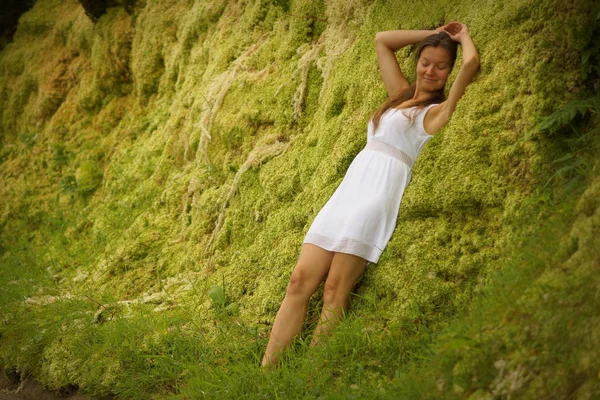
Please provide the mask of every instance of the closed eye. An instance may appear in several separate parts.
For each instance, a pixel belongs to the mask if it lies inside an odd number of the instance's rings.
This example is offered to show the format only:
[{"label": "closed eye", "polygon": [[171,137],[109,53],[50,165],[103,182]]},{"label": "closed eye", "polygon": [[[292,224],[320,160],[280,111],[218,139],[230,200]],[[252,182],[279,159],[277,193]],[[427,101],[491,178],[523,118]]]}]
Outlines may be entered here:
[{"label": "closed eye", "polygon": [[[444,70],[448,68],[448,65],[445,63],[439,63],[441,64],[437,64],[436,67],[439,70]],[[428,67],[430,63],[428,60],[424,59],[421,60],[421,65],[424,67]]]}]

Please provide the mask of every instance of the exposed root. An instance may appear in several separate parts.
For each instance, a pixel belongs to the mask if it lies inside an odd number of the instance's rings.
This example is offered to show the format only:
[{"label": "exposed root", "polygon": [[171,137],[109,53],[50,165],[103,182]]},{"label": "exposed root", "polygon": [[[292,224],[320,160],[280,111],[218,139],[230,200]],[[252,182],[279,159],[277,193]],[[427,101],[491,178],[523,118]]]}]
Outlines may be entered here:
[{"label": "exposed root", "polygon": [[[309,48],[299,61],[295,72],[291,78],[279,86],[275,93],[276,94],[287,84],[300,76],[300,83],[297,88],[292,100],[292,105],[294,110],[293,119],[297,120],[301,117],[304,107],[306,90],[308,83],[308,76],[310,68],[314,63],[320,71],[321,70],[323,81],[319,95],[319,103],[323,102],[323,96],[326,91],[327,83],[335,64],[337,60],[347,49],[354,40],[353,36],[345,32],[333,31],[337,28],[327,28],[320,37],[318,41]],[[344,39],[335,41],[328,39],[340,37]],[[325,50],[326,55],[318,57],[322,50]],[[303,50],[305,46],[298,48],[299,52]]]},{"label": "exposed root", "polygon": [[261,46],[268,36],[265,33],[257,42],[253,44],[233,62],[227,70],[219,75],[212,79],[205,93],[204,98],[208,106],[203,111],[198,124],[200,131],[200,138],[198,148],[196,154],[196,158],[200,157],[206,163],[210,163],[207,152],[208,144],[212,138],[211,133],[212,126],[217,112],[221,106],[224,98],[231,86],[239,71],[246,69],[245,61]]},{"label": "exposed root", "polygon": [[218,234],[223,224],[226,210],[231,200],[234,196],[238,189],[242,174],[250,168],[259,166],[260,165],[269,158],[279,155],[286,151],[290,144],[289,142],[285,143],[277,141],[277,135],[270,135],[263,140],[264,144],[259,143],[249,155],[247,159],[237,172],[230,187],[227,195],[222,204],[220,213],[217,222],[207,245],[207,249],[211,249]]},{"label": "exposed root", "polygon": [[171,243],[176,243],[180,241],[184,234],[188,226],[188,207],[196,202],[200,186],[199,180],[194,176],[192,176],[185,195],[183,196],[182,207],[181,209],[182,211],[180,220],[181,224],[181,229],[178,238]]},{"label": "exposed root", "polygon": [[[200,119],[197,125],[200,131],[200,135],[198,147],[195,154],[195,159],[199,162],[207,164],[210,162],[207,150],[212,137],[211,132],[212,126],[217,112],[220,108],[226,95],[235,79],[239,76],[239,72],[247,72],[246,60],[264,43],[268,36],[265,34],[258,41],[247,48],[236,60],[231,63],[230,67],[224,72],[212,79],[205,93],[201,94],[206,104],[202,109]],[[186,211],[190,204],[195,202],[200,184],[196,178],[192,176],[187,191],[182,200],[181,228],[178,240],[180,240],[187,228],[187,220],[188,216]],[[188,160],[191,155],[190,137],[182,134],[184,147],[184,160]],[[187,126],[191,124],[192,114],[192,109],[190,106],[185,118]],[[264,69],[250,73],[247,75],[262,77],[268,70]]]},{"label": "exposed root", "polygon": [[293,97],[292,101],[294,110],[293,119],[298,120],[302,113],[304,105],[306,89],[308,81],[308,75],[311,66],[324,46],[326,35],[322,34],[317,43],[313,45],[311,49],[305,53],[299,61],[297,70],[301,77],[301,81]]},{"label": "exposed root", "polygon": [[[322,84],[319,96],[319,103],[322,103],[324,94],[325,94],[329,79],[338,58],[347,50],[350,45],[354,42],[355,38],[351,36],[349,36],[339,41],[326,41],[324,45],[326,54],[328,56],[319,58],[316,61],[316,65],[322,72],[323,83]],[[335,38],[340,37],[344,37],[339,33],[335,33],[330,36]]]}]

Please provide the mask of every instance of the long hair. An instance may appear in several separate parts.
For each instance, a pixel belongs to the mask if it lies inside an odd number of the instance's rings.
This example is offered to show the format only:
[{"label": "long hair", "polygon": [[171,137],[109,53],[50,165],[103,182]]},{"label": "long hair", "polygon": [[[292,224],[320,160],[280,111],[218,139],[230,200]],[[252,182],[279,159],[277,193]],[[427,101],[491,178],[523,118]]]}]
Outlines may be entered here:
[{"label": "long hair", "polygon": [[[427,37],[420,42],[415,55],[415,60],[417,63],[423,50],[427,46],[440,47],[445,49],[450,54],[450,71],[453,68],[457,54],[457,42],[451,39],[446,32],[442,31]],[[401,91],[396,95],[388,98],[375,112],[372,117],[374,128],[374,132],[376,131],[383,113],[389,109],[397,106],[413,98],[416,90],[416,82]],[[444,87],[436,92],[429,98],[425,100],[417,102],[412,102],[408,107],[415,107],[409,118],[412,122],[416,114],[425,107],[429,105],[443,102],[446,98],[444,92]]]}]

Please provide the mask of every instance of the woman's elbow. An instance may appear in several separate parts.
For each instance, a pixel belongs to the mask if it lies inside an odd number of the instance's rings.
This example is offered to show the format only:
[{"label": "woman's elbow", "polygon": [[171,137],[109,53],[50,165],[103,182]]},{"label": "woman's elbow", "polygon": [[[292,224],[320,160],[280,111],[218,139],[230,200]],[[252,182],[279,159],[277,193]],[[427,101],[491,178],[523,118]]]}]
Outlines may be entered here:
[{"label": "woman's elbow", "polygon": [[476,63],[478,66],[480,62],[480,60],[479,54],[476,50],[475,53],[471,55],[471,58],[475,64]]},{"label": "woman's elbow", "polygon": [[389,39],[390,31],[380,31],[376,33],[375,38],[375,42],[377,43],[388,44],[386,43]]},{"label": "woman's elbow", "polygon": [[471,70],[477,71],[479,68],[480,64],[480,60],[478,55],[471,55],[471,56],[463,60],[462,66],[467,68]]}]

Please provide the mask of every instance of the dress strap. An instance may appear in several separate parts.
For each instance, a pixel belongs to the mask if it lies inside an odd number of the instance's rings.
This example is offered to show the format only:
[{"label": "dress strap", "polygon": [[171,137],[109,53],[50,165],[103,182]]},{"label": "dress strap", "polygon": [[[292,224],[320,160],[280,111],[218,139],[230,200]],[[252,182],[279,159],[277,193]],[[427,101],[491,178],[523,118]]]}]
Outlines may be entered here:
[{"label": "dress strap", "polygon": [[416,117],[416,119],[417,125],[421,132],[426,135],[430,137],[434,135],[428,134],[424,127],[424,119],[428,111],[433,107],[438,105],[440,104],[436,103],[424,107]]},{"label": "dress strap", "polygon": [[391,156],[401,161],[411,168],[413,167],[414,161],[411,157],[401,150],[389,144],[379,140],[372,139],[366,144],[365,149],[370,150],[381,152]]}]

